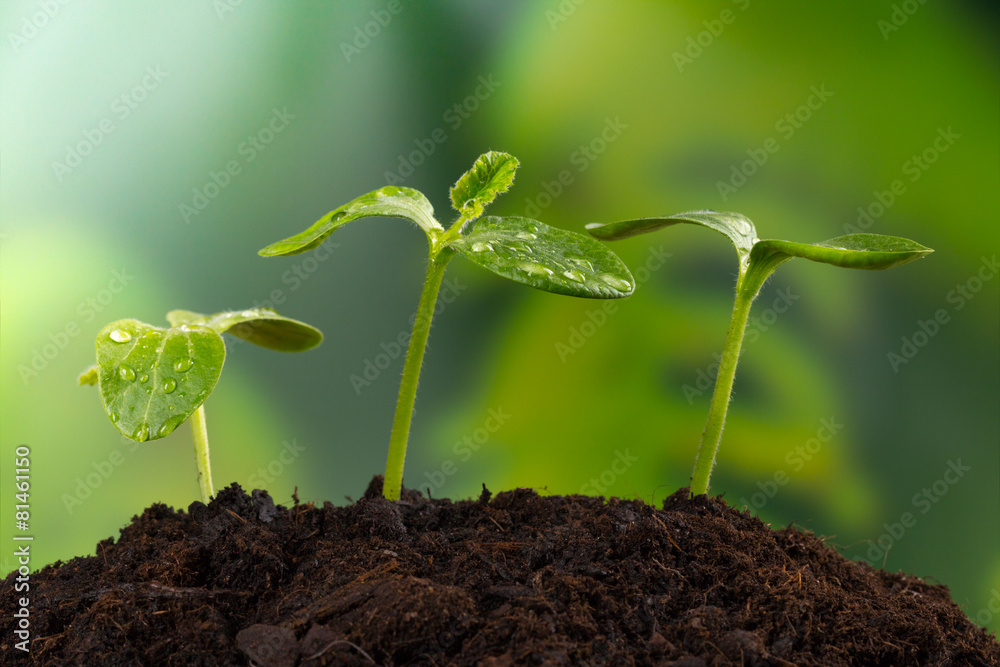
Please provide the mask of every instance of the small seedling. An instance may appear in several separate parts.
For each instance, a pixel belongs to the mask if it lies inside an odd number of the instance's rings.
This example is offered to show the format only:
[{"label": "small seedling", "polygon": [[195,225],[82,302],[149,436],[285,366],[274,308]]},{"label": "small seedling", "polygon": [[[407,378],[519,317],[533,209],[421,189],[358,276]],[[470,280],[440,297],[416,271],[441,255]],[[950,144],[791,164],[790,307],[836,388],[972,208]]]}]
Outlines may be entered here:
[{"label": "small seedling", "polygon": [[139,442],[164,438],[190,417],[192,427],[198,476],[203,501],[207,503],[214,494],[212,483],[204,403],[220,377],[226,354],[226,347],[222,334],[226,332],[258,345],[280,351],[305,351],[320,344],[323,333],[309,325],[279,315],[269,308],[250,309],[207,315],[177,309],[168,313],[169,328],[163,329],[132,319],[117,320],[103,328],[96,338],[97,363],[79,377],[80,384],[97,385],[105,410],[115,427],[126,437]]},{"label": "small seedling", "polygon": [[625,264],[602,244],[586,236],[548,226],[525,217],[481,217],[486,206],[511,186],[519,162],[513,156],[496,151],[482,155],[450,190],[451,203],[459,215],[447,230],[435,219],[432,205],[420,191],[392,185],[370,192],[328,213],[304,232],[267,246],[258,253],[264,257],[294,255],[315,248],[337,229],[354,220],[369,217],[398,217],[412,221],[425,232],[429,245],[429,263],[407,351],[391,435],[382,495],[389,500],[399,500],[404,461],[419,375],[438,293],[447,264],[457,253],[500,276],[537,289],[572,296],[594,298],[620,298],[632,294],[634,282]]},{"label": "small seedling", "polygon": [[679,214],[670,217],[637,219],[604,224],[594,223],[587,225],[588,231],[598,239],[615,240],[653,231],[679,223],[690,223],[710,228],[728,237],[735,246],[739,259],[735,302],[719,368],[707,422],[697,454],[690,488],[692,496],[706,494],[724,424],[739,355],[751,305],[766,280],[778,266],[795,257],[799,257],[844,268],[886,269],[921,258],[933,251],[911,240],[875,234],[852,234],[813,244],[798,243],[780,240],[759,240],[754,226],[750,220],[738,213],[723,213],[706,210]]}]

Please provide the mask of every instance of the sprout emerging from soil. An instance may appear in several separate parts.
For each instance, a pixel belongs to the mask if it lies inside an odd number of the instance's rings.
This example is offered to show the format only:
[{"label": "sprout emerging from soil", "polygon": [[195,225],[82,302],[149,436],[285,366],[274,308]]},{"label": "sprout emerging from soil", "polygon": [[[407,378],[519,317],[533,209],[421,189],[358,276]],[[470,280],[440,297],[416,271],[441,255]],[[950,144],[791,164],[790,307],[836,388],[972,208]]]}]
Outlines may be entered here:
[{"label": "sprout emerging from soil", "polygon": [[435,219],[432,205],[420,191],[391,185],[363,195],[324,216],[304,232],[267,246],[258,253],[265,257],[295,255],[319,246],[332,232],[354,220],[370,217],[397,217],[410,220],[425,232],[429,246],[428,268],[408,346],[391,435],[382,495],[391,500],[399,500],[404,462],[420,370],[436,301],[447,264],[457,253],[503,277],[538,289],[571,296],[594,298],[620,298],[632,294],[635,281],[622,261],[602,244],[586,236],[548,226],[525,217],[481,217],[486,206],[511,186],[519,161],[503,152],[489,152],[478,158],[472,168],[450,189],[451,201],[459,216],[447,230]]},{"label": "sprout emerging from soil", "polygon": [[214,496],[204,404],[220,377],[226,354],[226,346],[221,334],[226,332],[263,347],[281,351],[304,351],[320,345],[323,337],[319,330],[307,324],[283,317],[267,307],[248,310],[225,312],[209,315],[179,310],[168,312],[169,329],[160,328],[132,319],[118,320],[107,325],[96,337],[97,363],[79,376],[79,384],[97,385],[105,410],[115,427],[126,437],[139,442],[164,438],[190,417],[192,427],[199,485],[205,504]]},{"label": "sprout emerging from soil", "polygon": [[923,257],[934,251],[908,239],[874,234],[852,234],[813,244],[798,243],[781,240],[760,240],[751,221],[741,214],[703,210],[661,218],[644,218],[604,224],[594,223],[587,225],[588,231],[598,239],[615,240],[653,231],[679,223],[689,223],[707,227],[728,237],[735,247],[739,258],[739,272],[736,285],[736,297],[706,424],[699,447],[691,480],[691,496],[708,493],[710,477],[722,433],[739,355],[751,305],[766,280],[778,266],[795,257],[799,257],[840,267],[875,270],[891,268]]}]

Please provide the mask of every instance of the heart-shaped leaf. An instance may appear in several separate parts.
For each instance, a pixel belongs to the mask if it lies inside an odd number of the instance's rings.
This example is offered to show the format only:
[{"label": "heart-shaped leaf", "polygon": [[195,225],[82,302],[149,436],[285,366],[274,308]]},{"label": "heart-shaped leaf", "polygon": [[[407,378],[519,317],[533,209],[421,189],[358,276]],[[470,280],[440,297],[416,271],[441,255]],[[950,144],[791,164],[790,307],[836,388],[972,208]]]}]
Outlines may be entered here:
[{"label": "heart-shaped leaf", "polygon": [[710,228],[728,237],[736,248],[742,266],[748,261],[751,250],[758,240],[755,227],[749,219],[739,213],[702,210],[677,214],[667,217],[643,218],[610,223],[591,223],[585,226],[590,234],[603,240],[616,240],[654,231],[669,226],[680,223],[696,224]]},{"label": "heart-shaped leaf", "polygon": [[241,311],[230,311],[207,315],[184,310],[170,311],[167,315],[168,322],[175,327],[182,325],[197,325],[207,327],[219,334],[228,333],[263,347],[279,351],[294,352],[304,351],[318,346],[323,341],[323,335],[318,329],[299,321],[282,316],[270,308],[260,307]]},{"label": "heart-shaped leaf", "polygon": [[464,174],[451,189],[450,193],[453,206],[466,221],[475,219],[482,215],[484,208],[488,205],[499,195],[507,191],[512,184],[520,161],[507,153],[490,151],[478,158],[471,169]]},{"label": "heart-shaped leaf", "polygon": [[758,242],[753,249],[753,262],[762,261],[768,256],[771,262],[793,257],[799,257],[840,267],[874,270],[888,269],[923,257],[934,251],[911,240],[898,237],[873,234],[850,234],[814,244],[797,243],[780,240],[763,240]]},{"label": "heart-shaped leaf", "polygon": [[303,232],[272,244],[260,250],[259,255],[267,257],[292,255],[305,252],[319,246],[333,231],[350,222],[364,217],[397,217],[407,219],[415,223],[429,235],[435,230],[444,230],[433,216],[433,207],[423,194],[414,189],[395,186],[387,186],[361,196],[327,214]]},{"label": "heart-shaped leaf", "polygon": [[163,329],[132,319],[123,319],[107,325],[97,336],[98,381],[101,398],[108,416],[120,432],[132,439],[140,442],[165,437],[187,419],[205,400],[214,388],[220,376],[226,353],[224,341],[220,335],[208,327],[184,325]]},{"label": "heart-shaped leaf", "polygon": [[618,298],[630,295],[634,289],[634,280],[624,263],[601,243],[581,234],[551,227],[537,221],[521,217],[502,217],[488,216],[480,221],[472,232],[451,242],[453,248],[475,263],[503,277],[541,290],[573,296],[592,298]]}]

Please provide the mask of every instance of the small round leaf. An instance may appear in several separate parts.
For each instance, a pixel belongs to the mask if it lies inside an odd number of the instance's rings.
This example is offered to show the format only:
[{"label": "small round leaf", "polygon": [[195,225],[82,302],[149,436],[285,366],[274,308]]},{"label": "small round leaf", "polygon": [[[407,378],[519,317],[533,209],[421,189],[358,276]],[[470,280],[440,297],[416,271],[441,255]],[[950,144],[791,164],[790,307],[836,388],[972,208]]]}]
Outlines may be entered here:
[{"label": "small round leaf", "polygon": [[185,421],[205,400],[214,388],[221,374],[226,352],[224,342],[220,335],[208,327],[183,325],[166,329],[158,328],[133,319],[123,319],[107,325],[97,336],[98,381],[101,398],[109,418],[123,435],[140,442],[164,437]]}]

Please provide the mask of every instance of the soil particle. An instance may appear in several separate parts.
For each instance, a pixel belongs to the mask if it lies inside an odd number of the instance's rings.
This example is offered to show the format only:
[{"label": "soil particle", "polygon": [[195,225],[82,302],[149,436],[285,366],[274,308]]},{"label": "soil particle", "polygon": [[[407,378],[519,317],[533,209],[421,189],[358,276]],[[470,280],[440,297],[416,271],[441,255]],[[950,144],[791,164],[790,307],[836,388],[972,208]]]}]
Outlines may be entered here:
[{"label": "soil particle", "polygon": [[375,478],[362,498],[349,506],[276,506],[266,492],[226,488],[209,505],[193,502],[186,512],[154,504],[122,529],[119,539],[100,541],[95,555],[49,566],[31,576],[31,654],[14,650],[15,572],[0,583],[0,655],[4,664],[67,665],[258,665],[262,667],[318,667],[326,665],[447,665],[489,667],[524,665],[671,665],[675,667],[859,665],[1000,665],[1000,644],[953,605],[946,587],[846,560],[817,537],[792,527],[775,531],[717,498],[689,498],[685,488],[668,497],[661,510],[640,501],[572,496],[540,496],[525,488],[460,502],[427,498],[407,489],[396,504],[381,499],[381,478]]}]

